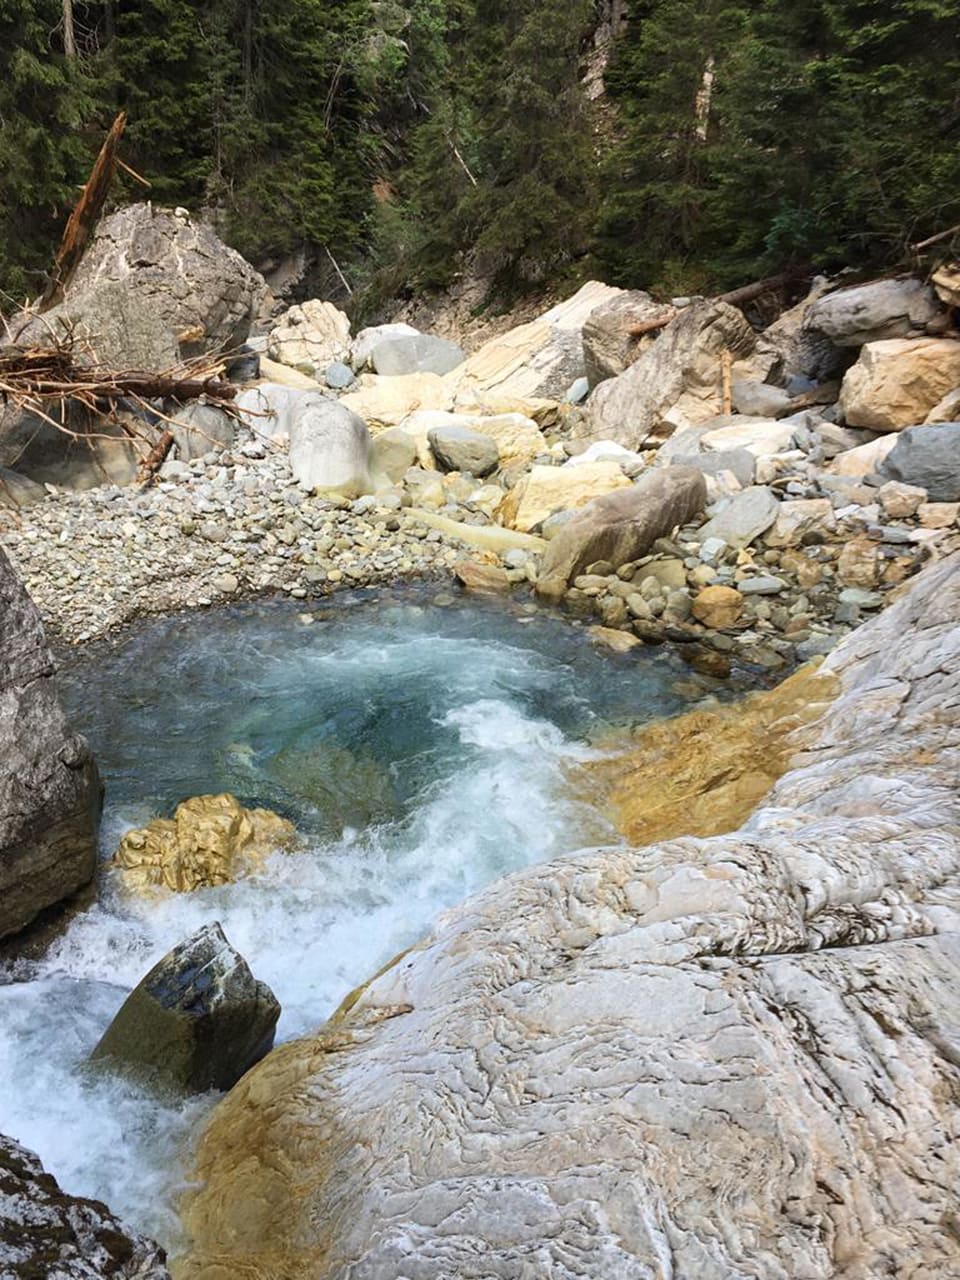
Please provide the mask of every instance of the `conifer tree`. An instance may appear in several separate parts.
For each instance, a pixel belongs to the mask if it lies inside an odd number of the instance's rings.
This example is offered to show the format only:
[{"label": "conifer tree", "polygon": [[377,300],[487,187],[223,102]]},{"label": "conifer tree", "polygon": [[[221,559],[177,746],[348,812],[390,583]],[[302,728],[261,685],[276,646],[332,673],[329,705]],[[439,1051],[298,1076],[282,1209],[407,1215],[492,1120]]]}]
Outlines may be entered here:
[{"label": "conifer tree", "polygon": [[8,297],[0,297],[0,310],[9,309],[9,295],[21,299],[42,291],[44,269],[48,268],[65,212],[71,207],[89,164],[91,139],[83,132],[93,104],[75,67],[65,57],[62,40],[60,0],[0,0],[0,288]]}]

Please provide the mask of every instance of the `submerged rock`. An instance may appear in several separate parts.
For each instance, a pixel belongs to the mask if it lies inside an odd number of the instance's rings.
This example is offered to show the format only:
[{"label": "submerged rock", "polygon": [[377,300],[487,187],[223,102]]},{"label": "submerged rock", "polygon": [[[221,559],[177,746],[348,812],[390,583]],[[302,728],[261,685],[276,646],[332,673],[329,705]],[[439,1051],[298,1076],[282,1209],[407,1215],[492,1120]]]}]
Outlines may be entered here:
[{"label": "submerged rock", "polygon": [[955,555],[921,574],[895,605],[840,643],[822,667],[839,689],[815,725],[799,730],[791,766],[739,832],[703,838],[686,835],[648,847],[586,850],[526,869],[490,886],[444,916],[431,936],[370,982],[341,1017],[317,1034],[272,1054],[220,1104],[201,1143],[186,1221],[193,1240],[182,1274],[196,1280],[242,1272],[246,1280],[482,1276],[581,1276],[604,1280],[672,1275],[677,1280],[744,1280],[748,1277],[956,1276],[956,1202],[960,1152],[954,1136],[960,1006],[960,799],[956,787],[956,673],[960,666],[960,562]]},{"label": "submerged rock", "polygon": [[156,819],[145,827],[128,832],[121,841],[113,861],[128,889],[141,891],[162,887],[180,893],[230,883],[257,866],[268,854],[292,844],[296,834],[292,823],[265,809],[245,809],[231,794],[196,796],[178,805],[173,819]]},{"label": "submerged rock", "polygon": [[6,1280],[170,1280],[164,1251],[155,1243],[130,1231],[101,1202],[66,1194],[33,1153],[11,1139],[0,1135],[0,1275]]},{"label": "submerged rock", "polygon": [[146,1077],[159,1086],[190,1092],[229,1089],[271,1049],[281,1008],[269,987],[254,978],[244,958],[231,947],[218,922],[205,926],[166,955],[131,992],[92,1054],[92,1060],[109,1060]]},{"label": "submerged rock", "polygon": [[94,873],[102,791],[96,766],[84,739],[73,733],[61,707],[54,681],[54,665],[38,611],[15,574],[4,552],[0,549],[0,938],[24,928],[44,909],[63,900],[90,881]]}]

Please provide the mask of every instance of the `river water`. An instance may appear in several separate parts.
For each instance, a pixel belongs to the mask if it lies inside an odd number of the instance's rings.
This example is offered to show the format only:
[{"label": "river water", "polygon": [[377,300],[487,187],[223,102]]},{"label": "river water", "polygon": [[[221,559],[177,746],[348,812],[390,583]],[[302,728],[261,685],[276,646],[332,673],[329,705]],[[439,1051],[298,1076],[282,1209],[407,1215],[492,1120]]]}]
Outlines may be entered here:
[{"label": "river water", "polygon": [[123,1078],[87,1068],[84,1061],[131,988],[163,954],[206,922],[219,919],[227,936],[283,1004],[277,1039],[293,1038],[318,1026],[353,987],[426,932],[437,915],[498,875],[591,844],[620,840],[594,808],[571,797],[564,770],[595,750],[590,741],[610,726],[673,714],[690,700],[690,673],[668,650],[640,650],[622,657],[595,649],[583,630],[551,615],[497,602],[430,605],[430,592],[341,595],[307,617],[284,604],[263,603],[155,621],[68,658],[61,686],[69,711],[94,747],[107,788],[102,847],[107,858],[124,830],[171,810],[188,795],[230,790],[247,804],[266,805],[293,819],[305,840],[302,851],[275,857],[261,873],[236,885],[147,901],[124,898],[104,872],[95,906],[77,915],[40,961],[20,961],[0,977],[0,1129],[35,1150],[68,1192],[104,1199],[122,1219],[173,1247],[178,1242],[174,1202],[189,1172],[191,1147],[215,1098],[157,1099]]}]

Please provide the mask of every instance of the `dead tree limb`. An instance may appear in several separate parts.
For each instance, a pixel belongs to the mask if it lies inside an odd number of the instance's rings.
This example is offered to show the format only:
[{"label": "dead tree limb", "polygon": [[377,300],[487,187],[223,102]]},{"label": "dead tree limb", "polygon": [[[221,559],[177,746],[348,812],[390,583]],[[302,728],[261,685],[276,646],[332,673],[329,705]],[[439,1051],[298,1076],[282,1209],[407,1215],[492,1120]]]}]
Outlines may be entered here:
[{"label": "dead tree limb", "polygon": [[[764,294],[784,287],[809,275],[809,268],[794,268],[713,297],[710,301],[727,303],[729,305],[740,307]],[[680,308],[670,308],[657,317],[631,325],[626,330],[629,337],[637,338],[664,328],[680,314]]]},{"label": "dead tree limb", "polygon": [[913,252],[920,252],[955,235],[960,235],[960,224],[958,224],[909,246]]},{"label": "dead tree limb", "polygon": [[173,446],[175,437],[172,430],[167,429],[162,433],[157,442],[145,457],[140,466],[137,479],[139,483],[144,484],[149,483],[155,476]]},{"label": "dead tree limb", "polygon": [[80,262],[88,240],[100,217],[116,171],[118,146],[126,124],[126,113],[121,111],[114,121],[95,161],[88,180],[67,222],[56,257],[54,271],[39,304],[39,311],[45,311],[60,301]]}]

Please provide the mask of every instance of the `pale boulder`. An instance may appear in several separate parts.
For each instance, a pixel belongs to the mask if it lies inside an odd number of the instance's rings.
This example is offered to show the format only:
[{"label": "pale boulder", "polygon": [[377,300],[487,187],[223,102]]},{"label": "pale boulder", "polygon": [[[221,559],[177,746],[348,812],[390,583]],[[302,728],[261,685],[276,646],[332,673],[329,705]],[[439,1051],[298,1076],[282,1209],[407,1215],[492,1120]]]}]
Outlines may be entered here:
[{"label": "pale boulder", "polygon": [[267,345],[268,354],[271,359],[296,369],[311,377],[318,378],[332,362],[344,362],[349,358],[350,344],[350,323],[348,317],[330,302],[314,299],[294,306],[281,316],[269,335]]},{"label": "pale boulder", "polygon": [[489,340],[448,376],[461,388],[519,399],[541,398],[561,400],[572,383],[586,374],[582,335],[584,324],[597,306],[621,294],[619,289],[594,281],[586,284],[572,297],[556,305],[534,320]]},{"label": "pale boulder", "polygon": [[894,339],[869,344],[863,348],[857,363],[845,374],[840,395],[840,405],[848,425],[864,427],[883,432],[897,431],[924,421],[933,408],[960,383],[960,342],[947,339]]},{"label": "pale boulder", "polygon": [[774,526],[767,532],[765,540],[770,548],[797,546],[805,535],[820,535],[825,541],[825,536],[836,531],[836,522],[831,501],[827,498],[816,498],[785,501],[780,504]]},{"label": "pale boulder", "polygon": [[880,504],[886,516],[897,519],[910,518],[916,514],[920,506],[927,501],[927,492],[925,488],[893,480],[889,480],[879,488],[877,495]]},{"label": "pale boulder", "polygon": [[354,497],[370,491],[371,485],[369,470],[371,438],[364,420],[338,402],[308,396],[295,405],[290,415],[290,464],[295,480],[303,487],[312,491]]},{"label": "pale boulder", "polygon": [[832,474],[839,476],[857,477],[872,474],[878,470],[886,456],[893,448],[897,439],[895,434],[880,435],[874,440],[847,450],[841,453],[832,460],[827,469]]},{"label": "pale boulder", "polygon": [[945,305],[955,308],[960,307],[960,263],[953,262],[943,264],[934,271],[931,277],[931,282],[938,296]]},{"label": "pale boulder", "polygon": [[711,451],[745,450],[755,457],[765,457],[775,455],[790,448],[796,429],[794,424],[770,419],[749,418],[740,423],[735,422],[709,430],[700,437],[700,449]]},{"label": "pale boulder", "polygon": [[529,532],[556,511],[582,507],[595,498],[631,486],[617,462],[599,461],[572,468],[535,465],[508,494],[500,509],[500,522],[522,532]]},{"label": "pale boulder", "polygon": [[450,410],[454,391],[444,378],[432,373],[416,373],[392,377],[382,377],[370,374],[359,378],[357,388],[341,398],[339,402],[365,420],[373,430],[402,425],[407,429],[406,418],[421,410]]},{"label": "pale boulder", "polygon": [[722,302],[702,301],[688,306],[662,331],[657,339],[622,374],[601,383],[592,393],[586,405],[591,434],[610,438],[629,448],[635,448],[657,428],[667,424],[677,427],[700,424],[719,414],[722,408],[722,360],[724,353],[743,357],[754,351],[755,334],[740,311]]}]

